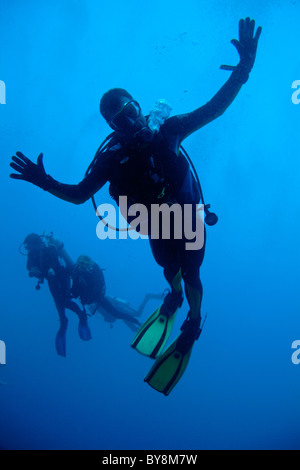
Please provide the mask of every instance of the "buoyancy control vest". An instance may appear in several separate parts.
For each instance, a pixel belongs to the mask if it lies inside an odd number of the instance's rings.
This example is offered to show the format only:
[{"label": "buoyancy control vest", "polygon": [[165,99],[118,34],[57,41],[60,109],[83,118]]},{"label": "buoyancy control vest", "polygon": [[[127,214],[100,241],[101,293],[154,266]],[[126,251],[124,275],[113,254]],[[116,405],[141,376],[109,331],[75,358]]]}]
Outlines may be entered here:
[{"label": "buoyancy control vest", "polygon": [[125,147],[117,150],[118,155],[117,158],[112,158],[113,162],[108,171],[110,186],[109,192],[113,199],[118,203],[119,197],[127,195],[129,205],[137,203],[148,206],[154,203],[172,203],[176,202],[176,193],[180,188],[187,172],[189,169],[189,164],[180,152],[178,155],[161,145],[160,142],[155,141],[143,148],[136,148]]},{"label": "buoyancy control vest", "polygon": [[[150,203],[176,202],[176,192],[180,189],[190,165],[193,171],[193,177],[197,184],[199,191],[201,201],[204,206],[205,218],[206,225],[215,225],[218,220],[217,215],[209,211],[210,205],[205,203],[199,177],[191,159],[183,147],[180,146],[178,156],[166,147],[158,136],[145,153],[145,148],[131,150],[130,147],[123,146],[119,143],[117,133],[115,132],[109,134],[99,147],[95,155],[93,160],[86,171],[85,175],[88,175],[98,163],[107,168],[109,176],[110,187],[109,191],[112,198],[118,202],[119,196],[124,195],[130,198],[129,203],[139,202],[147,205]],[[102,217],[97,213],[97,205],[94,196],[92,196],[92,202],[98,216],[102,221]],[[137,168],[134,163],[138,164]]]}]

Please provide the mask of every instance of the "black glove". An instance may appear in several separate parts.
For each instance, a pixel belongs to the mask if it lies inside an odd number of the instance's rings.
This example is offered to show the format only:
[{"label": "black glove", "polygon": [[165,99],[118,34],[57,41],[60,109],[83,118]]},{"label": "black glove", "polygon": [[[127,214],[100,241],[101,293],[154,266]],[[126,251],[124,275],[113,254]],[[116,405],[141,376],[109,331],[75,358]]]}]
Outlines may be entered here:
[{"label": "black glove", "polygon": [[222,65],[220,69],[231,70],[236,70],[239,74],[243,83],[247,81],[250,72],[253,66],[255,61],[256,53],[258,42],[262,29],[261,26],[257,28],[255,35],[254,36],[255,26],[255,22],[248,17],[244,20],[242,18],[239,22],[239,40],[234,39],[230,42],[236,47],[240,57],[240,63],[236,66],[230,66]]},{"label": "black glove", "polygon": [[11,168],[12,168],[19,173],[10,174],[10,178],[17,179],[27,181],[45,190],[49,189],[49,183],[51,178],[46,174],[43,163],[43,155],[41,152],[37,159],[37,164],[34,163],[20,152],[16,152],[16,156],[12,157],[13,162],[10,163]]}]

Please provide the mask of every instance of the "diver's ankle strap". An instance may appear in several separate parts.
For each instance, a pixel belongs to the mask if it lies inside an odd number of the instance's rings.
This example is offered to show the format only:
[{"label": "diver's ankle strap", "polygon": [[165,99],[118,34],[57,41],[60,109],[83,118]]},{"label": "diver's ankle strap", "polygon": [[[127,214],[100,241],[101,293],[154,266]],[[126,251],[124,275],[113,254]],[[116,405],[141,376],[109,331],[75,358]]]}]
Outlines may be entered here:
[{"label": "diver's ankle strap", "polygon": [[190,311],[186,319],[182,325],[181,327],[181,331],[184,331],[189,330],[190,333],[193,334],[194,338],[194,340],[198,340],[200,336],[202,329],[200,326],[201,322],[201,317],[194,319],[190,318]]}]

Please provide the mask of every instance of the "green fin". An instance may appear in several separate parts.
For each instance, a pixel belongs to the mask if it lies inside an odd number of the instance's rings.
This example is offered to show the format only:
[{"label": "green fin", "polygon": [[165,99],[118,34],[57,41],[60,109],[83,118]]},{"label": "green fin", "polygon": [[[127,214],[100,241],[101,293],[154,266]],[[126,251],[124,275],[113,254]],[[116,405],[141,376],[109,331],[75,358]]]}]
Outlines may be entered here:
[{"label": "green fin", "polygon": [[195,340],[199,338],[201,330],[198,326],[193,326],[194,321],[186,320],[182,327],[182,333],[177,338],[169,347],[156,361],[145,378],[144,381],[148,383],[154,389],[166,395],[169,395],[184,373],[189,361]]},{"label": "green fin", "polygon": [[184,353],[176,349],[177,340],[175,340],[163,354],[156,361],[144,380],[154,389],[166,395],[170,393],[182,376],[187,366],[191,355],[193,344],[188,352]]},{"label": "green fin", "polygon": [[161,313],[161,307],[159,307],[140,328],[135,337],[131,343],[132,347],[142,354],[152,358],[156,358],[160,354],[166,343],[171,333],[178,308],[177,308],[173,314],[168,317],[166,314]]}]

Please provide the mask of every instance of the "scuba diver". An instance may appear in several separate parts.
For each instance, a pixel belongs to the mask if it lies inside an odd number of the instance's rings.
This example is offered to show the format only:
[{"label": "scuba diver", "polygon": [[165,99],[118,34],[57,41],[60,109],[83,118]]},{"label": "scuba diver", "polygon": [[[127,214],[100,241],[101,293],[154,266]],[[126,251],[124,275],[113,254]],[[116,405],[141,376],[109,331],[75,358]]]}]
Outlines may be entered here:
[{"label": "scuba diver", "polygon": [[[121,196],[126,196],[130,204],[142,204],[148,208],[158,204],[179,204],[183,209],[186,204],[193,207],[191,218],[194,227],[197,221],[198,204],[202,200],[206,217],[205,221],[207,225],[214,225],[217,220],[216,215],[208,211],[209,206],[204,204],[201,188],[180,145],[186,138],[224,113],[248,79],[255,60],[257,47],[262,28],[258,27],[255,33],[255,21],[248,18],[239,21],[239,38],[231,41],[238,53],[240,60],[236,66],[222,65],[221,69],[231,72],[230,77],[210,101],[189,113],[168,117],[168,113],[156,114],[153,119],[144,115],[138,102],[125,90],[121,88],[111,89],[102,96],[100,103],[100,112],[113,131],[99,148],[84,178],[79,184],[71,185],[58,182],[45,172],[42,153],[38,156],[37,165],[20,152],[13,156],[10,165],[17,173],[10,174],[12,178],[28,181],[59,198],[75,204],[81,204],[88,200],[109,181],[111,195],[118,203]],[[203,292],[200,271],[204,256],[206,235],[200,248],[196,250],[186,250],[187,237],[184,233],[179,240],[174,234],[176,227],[173,225],[169,239],[149,235],[150,246],[155,260],[163,269],[165,277],[170,286],[170,291],[160,308],[142,325],[131,344],[137,351],[156,360],[145,379],[148,384],[167,396],[178,382],[187,367],[194,343],[199,338],[201,331],[201,307]],[[163,352],[174,322],[175,316],[183,301],[182,279],[189,310],[178,338]],[[128,217],[129,224],[133,221]]]},{"label": "scuba diver", "polygon": [[34,277],[38,279],[36,287],[38,291],[46,278],[48,285],[59,315],[60,327],[56,336],[55,344],[58,355],[66,357],[66,333],[68,324],[68,320],[65,311],[66,308],[74,312],[79,317],[78,332],[80,337],[83,341],[87,341],[91,339],[91,333],[88,325],[86,313],[71,299],[71,269],[74,264],[66,251],[63,244],[58,240],[53,238],[52,234],[48,236],[40,236],[34,233],[32,233],[27,236],[22,244],[27,253],[27,269],[29,273],[29,277]]},{"label": "scuba diver", "polygon": [[133,331],[137,331],[142,324],[135,318],[142,313],[141,308],[137,311],[130,307],[128,303],[115,297],[106,296],[106,286],[103,271],[96,262],[86,255],[80,255],[72,270],[72,281],[71,296],[76,299],[79,298],[83,307],[88,306],[91,314],[94,315],[97,311],[101,313],[106,321],[111,324],[118,319],[122,319]]}]

